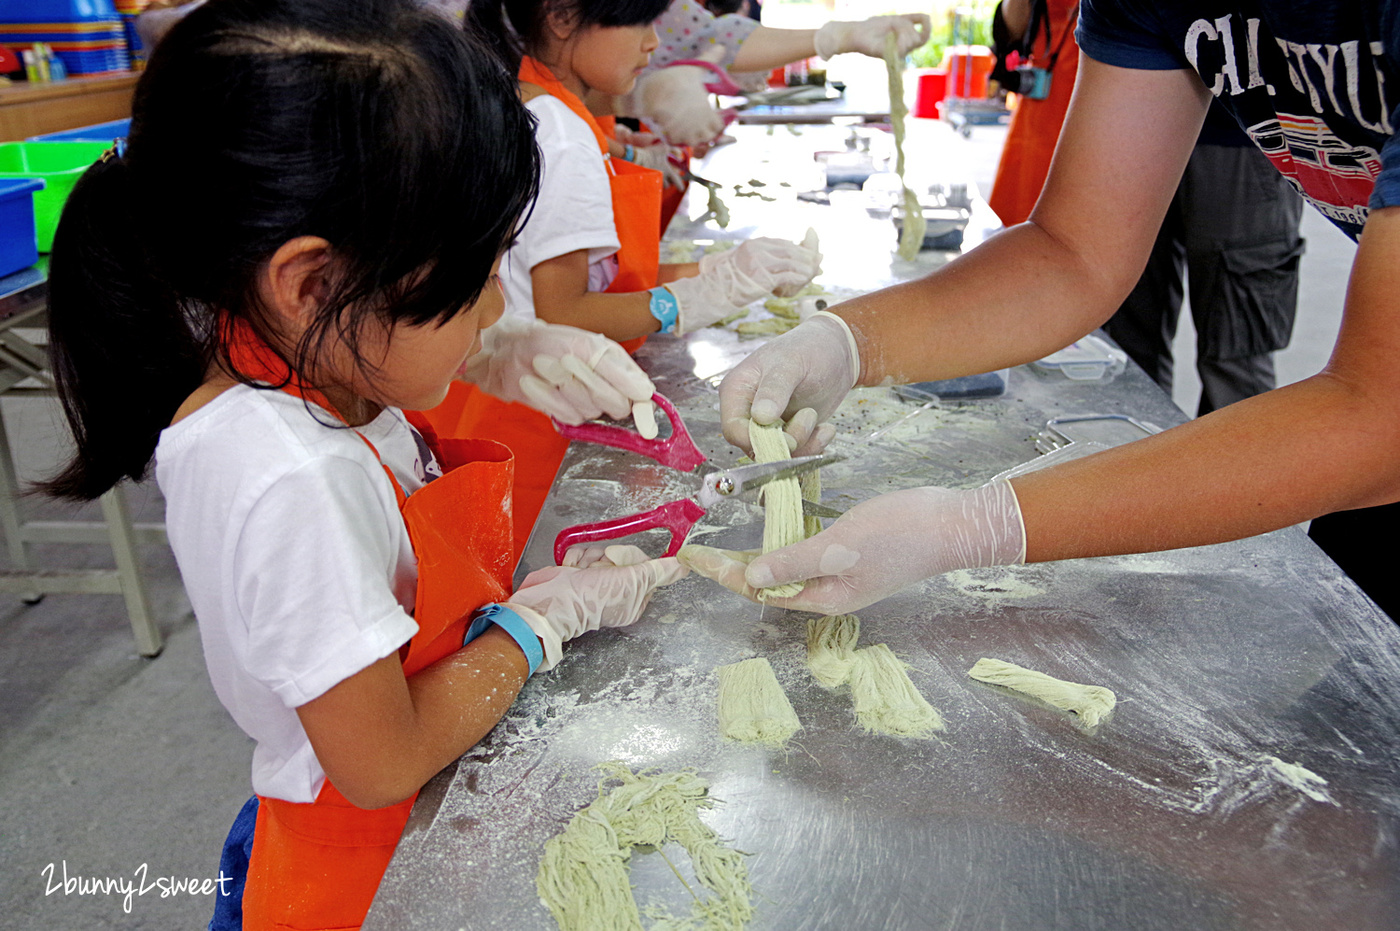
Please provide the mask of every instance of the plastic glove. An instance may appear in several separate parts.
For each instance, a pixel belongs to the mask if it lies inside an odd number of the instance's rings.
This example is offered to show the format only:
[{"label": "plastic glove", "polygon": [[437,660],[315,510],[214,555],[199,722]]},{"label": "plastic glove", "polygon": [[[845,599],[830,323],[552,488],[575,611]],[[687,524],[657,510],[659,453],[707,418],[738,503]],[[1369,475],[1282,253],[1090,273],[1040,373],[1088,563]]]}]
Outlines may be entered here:
[{"label": "plastic glove", "polygon": [[630,545],[613,545],[577,544],[567,550],[561,565],[574,568],[587,568],[600,565],[625,566],[636,565],[651,559],[640,548]]},{"label": "plastic glove", "polygon": [[[551,669],[562,657],[562,644],[588,631],[606,627],[628,626],[639,619],[656,588],[683,579],[690,571],[674,557],[647,560],[628,565],[615,565],[605,560],[588,568],[554,566],[532,572],[505,604],[522,616],[541,641],[546,656],[539,670]],[[610,547],[617,550],[635,551],[636,547]]]},{"label": "plastic glove", "polygon": [[713,80],[713,73],[706,69],[691,65],[677,65],[646,73],[639,78],[625,109],[660,131],[667,141],[674,145],[693,145],[708,142],[720,135],[724,128],[724,119],[711,103],[705,84]]},{"label": "plastic glove", "polygon": [[507,316],[482,332],[483,349],[469,360],[463,379],[504,400],[522,403],[571,425],[605,414],[619,420],[631,415],[634,405],[649,405],[655,386],[623,348],[604,336],[568,326],[551,324],[535,319]]},{"label": "plastic glove", "polygon": [[[673,154],[679,153],[679,149],[669,146],[662,142],[659,142],[644,148],[634,147],[633,162],[639,166],[662,172],[664,185],[680,189],[685,186],[686,180],[680,169],[671,159]],[[684,157],[677,154],[678,158]]]},{"label": "plastic glove", "polygon": [[790,434],[802,408],[813,408],[817,424],[828,420],[857,381],[861,366],[854,336],[844,319],[822,310],[787,333],[772,340],[739,362],[723,381],[719,387],[721,419],[724,435],[729,442],[751,452],[747,426],[750,418],[761,424],[772,424],[780,418],[787,419]]},{"label": "plastic glove", "polygon": [[815,233],[810,231],[804,245],[767,237],[745,241],[734,249],[706,255],[700,260],[698,276],[670,281],[666,286],[676,297],[680,307],[676,330],[677,334],[692,332],[715,322],[756,300],[775,294],[790,296],[806,286],[821,270],[821,253],[817,251]]},{"label": "plastic glove", "polygon": [[876,16],[859,22],[829,22],[818,29],[815,38],[815,50],[820,57],[827,59],[842,53],[857,52],[876,58],[884,58],[886,36],[892,32],[896,38],[896,54],[901,57],[928,41],[931,35],[931,19],[925,14]]},{"label": "plastic glove", "polygon": [[952,570],[1024,563],[1025,533],[1016,493],[1008,482],[996,482],[975,489],[962,491],[927,487],[892,492],[855,505],[819,535],[759,557],[693,545],[682,548],[678,556],[689,568],[755,601],[758,589],[804,580],[804,591],[789,599],[768,598],[769,605],[828,614],[850,613],[881,600],[914,582]]},{"label": "plastic glove", "polygon": [[687,161],[684,151],[678,147],[668,145],[658,137],[649,133],[633,132],[628,127],[617,125],[614,138],[625,145],[633,146],[633,163],[662,173],[665,185],[677,188],[684,188],[686,181],[677,162],[683,164]]}]

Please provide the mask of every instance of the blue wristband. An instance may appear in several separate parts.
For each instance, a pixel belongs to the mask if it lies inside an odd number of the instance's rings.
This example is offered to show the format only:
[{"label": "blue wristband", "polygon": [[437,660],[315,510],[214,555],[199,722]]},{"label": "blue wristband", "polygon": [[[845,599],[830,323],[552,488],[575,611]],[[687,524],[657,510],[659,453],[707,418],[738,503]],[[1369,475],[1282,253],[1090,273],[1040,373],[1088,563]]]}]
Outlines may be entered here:
[{"label": "blue wristband", "polygon": [[467,629],[463,642],[464,646],[476,638],[492,624],[499,626],[515,640],[525,654],[531,676],[544,660],[544,651],[538,637],[523,618],[507,606],[497,603],[485,605],[475,613]]},{"label": "blue wristband", "polygon": [[679,302],[672,292],[663,286],[649,290],[651,296],[649,308],[650,312],[661,324],[661,332],[671,333],[675,331],[679,313]]},{"label": "blue wristband", "polygon": [[629,144],[625,144],[624,147],[623,159],[635,163],[635,149],[633,145]]}]

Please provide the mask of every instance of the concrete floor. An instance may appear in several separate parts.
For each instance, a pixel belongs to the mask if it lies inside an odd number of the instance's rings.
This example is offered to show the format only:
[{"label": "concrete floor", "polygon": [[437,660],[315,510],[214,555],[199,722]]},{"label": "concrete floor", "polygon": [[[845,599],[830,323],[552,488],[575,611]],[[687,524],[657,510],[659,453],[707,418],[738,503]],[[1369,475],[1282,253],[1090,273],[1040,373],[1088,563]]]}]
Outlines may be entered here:
[{"label": "concrete floor", "polygon": [[[36,606],[0,601],[0,912],[3,926],[16,931],[203,928],[210,914],[212,895],[161,897],[157,877],[214,878],[223,836],[249,790],[250,741],[234,726],[213,695],[204,670],[197,631],[170,554],[153,546],[143,553],[153,604],[168,645],[157,659],[137,657],[121,600],[116,596],[50,596]],[[1353,245],[1310,209],[1303,220],[1308,246],[1303,262],[1301,306],[1292,346],[1278,357],[1281,381],[1295,381],[1320,369],[1336,334]],[[51,470],[64,445],[55,404],[39,399],[6,399],[2,402],[23,477],[32,478]],[[978,126],[964,145],[967,164],[984,193],[988,190],[1005,130]],[[1193,338],[1188,316],[1178,340],[1177,405],[1193,411],[1199,389],[1192,372]],[[36,562],[48,566],[98,566],[111,557],[99,547],[34,547]],[[65,863],[68,876],[136,884],[128,901],[122,893],[83,894],[63,886]],[[161,502],[152,482],[130,490],[138,520],[160,520]],[[31,499],[24,507],[48,517],[69,509]]]}]

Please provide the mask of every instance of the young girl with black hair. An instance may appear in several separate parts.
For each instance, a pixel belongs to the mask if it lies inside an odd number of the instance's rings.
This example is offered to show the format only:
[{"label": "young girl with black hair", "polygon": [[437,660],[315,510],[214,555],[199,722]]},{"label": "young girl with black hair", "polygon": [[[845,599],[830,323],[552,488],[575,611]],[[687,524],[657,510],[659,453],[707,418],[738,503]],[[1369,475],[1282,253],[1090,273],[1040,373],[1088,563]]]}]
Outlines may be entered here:
[{"label": "young girl with black hair", "polygon": [[[466,11],[467,26],[488,38],[504,62],[519,74],[521,96],[537,120],[536,137],[543,159],[540,195],[501,266],[508,316],[572,325],[625,341],[660,332],[680,335],[702,328],[767,295],[796,293],[821,270],[817,249],[775,239],[755,239],[696,263],[659,265],[662,173],[608,155],[610,140],[583,102],[590,95],[618,96],[630,90],[659,42],[652,24],[669,0],[472,0]],[[493,437],[520,451],[530,449],[531,467],[516,474],[517,546],[522,546],[550,488],[566,445],[542,416],[460,389],[430,417],[442,435]]]},{"label": "young girl with black hair", "polygon": [[[179,22],[159,44],[137,88],[129,146],[110,152],[79,181],[58,228],[51,268],[50,337],[59,390],[78,445],[71,463],[44,487],[53,494],[86,500],[156,464],[170,539],[195,611],[214,690],[253,740],[253,798],[234,824],[221,869],[236,882],[222,891],[211,928],[347,928],[360,926],[420,786],[492,729],[531,673],[557,663],[563,642],[587,630],[635,622],[654,589],[684,574],[673,559],[546,571],[511,592],[510,451],[490,441],[440,442],[401,409],[431,408],[469,368],[512,397],[526,398],[516,377],[546,347],[579,346],[591,362],[602,338],[542,324],[490,349],[487,364],[470,365],[504,306],[494,271],[536,188],[539,157],[513,80],[474,39],[407,0],[214,0]],[[580,417],[601,414],[602,404],[573,394]]]}]

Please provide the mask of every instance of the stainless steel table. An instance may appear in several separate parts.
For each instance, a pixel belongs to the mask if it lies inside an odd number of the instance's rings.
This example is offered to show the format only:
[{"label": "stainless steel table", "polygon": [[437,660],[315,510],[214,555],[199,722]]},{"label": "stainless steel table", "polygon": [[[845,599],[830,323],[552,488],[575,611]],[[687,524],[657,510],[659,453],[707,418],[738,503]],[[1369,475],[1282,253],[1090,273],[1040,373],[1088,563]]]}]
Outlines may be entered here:
[{"label": "stainless steel table", "polygon": [[[595,795],[596,763],[618,759],[637,769],[698,769],[722,804],[702,817],[747,858],[760,929],[1392,929],[1400,926],[1400,632],[1295,528],[1239,542],[1167,553],[955,573],[919,584],[861,612],[862,644],[885,643],[910,664],[913,682],[948,721],[947,731],[929,742],[868,735],[855,726],[848,695],[819,688],[803,668],[805,615],[758,607],[693,576],[658,594],[641,623],[577,640],[557,670],[533,680],[493,734],[425,788],[365,925],[365,929],[551,929],[554,922],[537,900],[533,882],[543,844]],[[1166,427],[1184,418],[1136,368],[1107,383],[1076,383],[1024,367],[1012,371],[1007,396],[975,402],[922,404],[900,401],[888,388],[857,391],[838,412],[838,446],[851,457],[823,474],[826,502],[842,507],[887,490],[924,484],[969,487],[1036,455],[1033,438],[1051,417],[1089,413],[1126,414]],[[550,563],[549,545],[561,527],[651,507],[687,492],[684,478],[635,455],[577,445],[570,449],[523,561],[521,572]],[[714,463],[730,463],[737,454],[720,439],[714,385],[752,343],[711,329],[684,340],[653,338],[640,357]],[[784,753],[724,742],[716,733],[714,667],[753,656],[768,657],[804,725]],[[1091,732],[1061,712],[966,678],[966,670],[985,655],[1115,690],[1121,702],[1112,718]],[[660,856],[638,853],[631,860],[636,896],[687,914],[687,897]],[[695,536],[718,546],[756,546],[758,511],[733,502],[708,514]],[[889,244],[866,222],[866,247],[845,260],[869,278],[912,273],[887,259]],[[1304,793],[1283,779],[1271,758],[1304,766],[1328,781]],[[842,225],[812,209],[783,223]],[[685,872],[685,853],[667,851]]]}]

